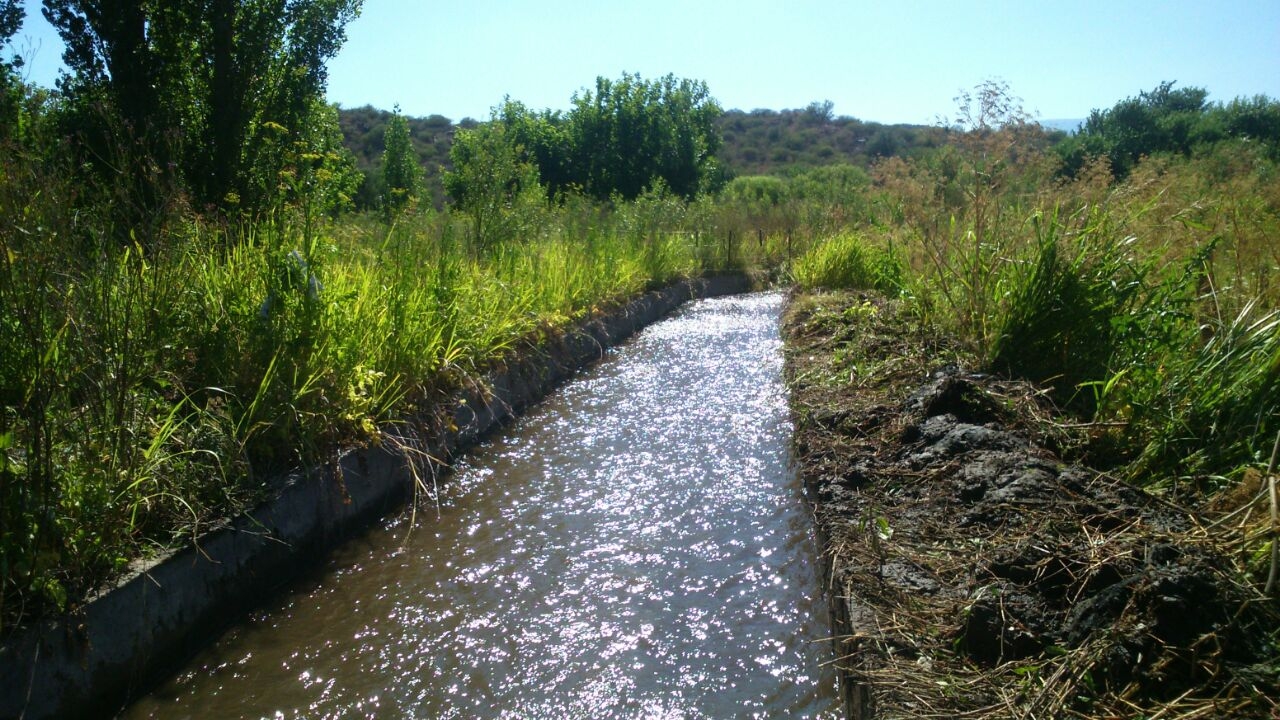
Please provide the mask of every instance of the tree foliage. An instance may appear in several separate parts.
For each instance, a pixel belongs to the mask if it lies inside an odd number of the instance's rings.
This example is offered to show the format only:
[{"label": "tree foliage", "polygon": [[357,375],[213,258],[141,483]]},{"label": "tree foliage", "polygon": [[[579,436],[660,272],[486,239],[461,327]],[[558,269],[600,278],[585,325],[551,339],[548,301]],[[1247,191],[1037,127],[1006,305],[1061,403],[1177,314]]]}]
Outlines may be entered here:
[{"label": "tree foliage", "polygon": [[[814,168],[845,164],[867,169],[879,158],[920,154],[941,143],[943,134],[934,127],[911,125],[885,125],[842,116],[815,123],[810,108],[795,110],[726,110],[716,121],[716,133],[722,138],[716,158],[719,173],[726,178],[766,175],[793,176]],[[569,121],[564,111],[536,110],[507,97],[494,112],[494,120],[503,124],[517,146],[523,148],[523,159],[534,164],[550,197],[559,197],[581,185],[574,173]],[[380,205],[384,192],[381,167],[386,127],[392,112],[367,106],[339,110],[345,140],[366,180],[358,195],[357,207],[371,208]],[[475,121],[465,119],[456,124],[439,114],[425,117],[406,116],[414,152],[424,175],[424,190],[437,208],[445,203],[441,172],[453,168],[449,155],[455,131],[475,127]],[[814,102],[819,113],[825,105]]]},{"label": "tree foliage", "polygon": [[616,194],[626,199],[636,198],[660,178],[672,193],[687,199],[717,184],[720,178],[715,158],[722,142],[715,122],[722,112],[704,82],[677,78],[670,74],[657,81],[645,81],[638,75],[624,74],[617,82],[599,76],[595,88],[575,95],[568,120],[575,178],[586,193],[602,200]]},{"label": "tree foliage", "polygon": [[[677,79],[673,74],[652,82],[635,75],[625,74],[617,82],[598,77],[595,87],[572,96],[572,109],[566,114],[548,111],[536,112],[508,98],[494,113],[494,123],[501,125],[509,146],[518,152],[517,161],[534,165],[539,178],[553,196],[571,189],[603,201],[615,197],[631,200],[659,186],[686,200],[723,182],[716,157],[721,145],[717,122],[721,110],[703,82]],[[477,175],[459,164],[468,162],[468,152],[452,154],[456,175],[448,184],[455,200],[469,192],[460,185],[460,178]]]},{"label": "tree foliage", "polygon": [[21,27],[24,16],[24,12],[20,0],[0,0],[0,142],[13,138],[16,132],[23,94],[22,83],[17,71],[24,65],[21,56],[14,53],[9,58],[12,38]]},{"label": "tree foliage", "polygon": [[540,182],[537,168],[524,158],[525,152],[501,123],[491,123],[457,133],[451,152],[454,170],[444,174],[444,184],[455,205],[471,218],[474,244],[482,250],[493,248],[501,242],[518,239],[521,234],[531,230],[533,221],[546,203],[546,193]]},{"label": "tree foliage", "polygon": [[398,106],[386,125],[382,169],[383,185],[385,189],[384,205],[390,211],[400,210],[414,202],[420,193],[422,184],[422,173],[412,146],[408,121],[400,114]]},{"label": "tree foliage", "polygon": [[304,204],[310,209],[331,216],[354,209],[356,198],[364,178],[356,166],[354,157],[344,144],[337,107],[324,102],[318,97],[312,99],[312,108],[301,138],[297,141],[294,153],[286,158],[292,163],[282,173],[283,179],[293,181],[292,194],[287,199]]},{"label": "tree foliage", "polygon": [[533,111],[522,103],[506,98],[495,114],[495,121],[501,124],[513,147],[519,148],[520,160],[532,163],[537,169],[541,183],[546,187],[549,195],[555,197],[582,185],[576,169],[577,165],[570,125],[562,113],[549,110]]},{"label": "tree foliage", "polygon": [[345,41],[344,26],[359,13],[361,0],[176,0],[160,3],[149,0],[44,0],[44,13],[66,42],[64,60],[70,72],[59,83],[74,107],[69,128],[87,144],[88,157],[110,157],[104,145],[125,139],[135,174],[153,170],[166,182],[175,170],[197,204],[218,208],[257,210],[266,207],[278,196],[279,174],[289,166],[289,153],[302,140],[326,81],[325,64]]},{"label": "tree foliage", "polygon": [[1163,153],[1170,153],[1189,156],[1198,148],[1210,146],[1225,139],[1243,139],[1264,145],[1273,157],[1280,157],[1280,103],[1265,96],[1235,100],[1225,105],[1208,103],[1208,91],[1198,87],[1175,88],[1173,82],[1164,82],[1154,89],[1120,101],[1108,110],[1094,109],[1078,133],[1057,147],[1064,173],[1074,177],[1091,157],[1106,156],[1116,178],[1125,178],[1142,157]]}]

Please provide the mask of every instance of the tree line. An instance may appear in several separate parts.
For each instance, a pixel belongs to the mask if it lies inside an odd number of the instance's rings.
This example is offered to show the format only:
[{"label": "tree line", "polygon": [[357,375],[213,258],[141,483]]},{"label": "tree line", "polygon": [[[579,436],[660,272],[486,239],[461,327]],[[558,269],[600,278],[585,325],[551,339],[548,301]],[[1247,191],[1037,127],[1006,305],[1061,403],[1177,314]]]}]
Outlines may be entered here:
[{"label": "tree line", "polygon": [[1142,157],[1166,153],[1188,157],[1197,151],[1210,148],[1223,141],[1236,140],[1257,144],[1274,160],[1280,159],[1280,102],[1265,96],[1234,99],[1226,103],[1210,103],[1207,89],[1196,87],[1175,88],[1175,82],[1163,82],[1155,88],[1120,101],[1108,109],[1094,109],[1076,134],[1058,145],[1057,152],[1062,162],[1062,174],[1074,177],[1091,158],[1105,158],[1114,176],[1119,179],[1125,178]]},{"label": "tree line", "polygon": [[[878,159],[923,152],[944,142],[939,128],[920,125],[887,125],[831,115],[829,103],[816,102],[803,109],[765,110],[723,110],[714,120],[715,135],[708,138],[716,147],[714,184],[721,186],[737,177],[770,175],[788,177],[831,165],[852,165],[866,169]],[[508,97],[495,110],[495,117],[517,132],[515,140],[538,160],[541,178],[552,196],[566,188],[583,187],[583,182],[570,177],[572,166],[583,167],[580,148],[578,161],[570,159],[572,145],[566,129],[574,112],[536,111]],[[378,208],[386,194],[382,173],[384,135],[393,112],[367,106],[338,110],[345,142],[364,175],[364,184],[355,201],[358,209]],[[422,117],[406,116],[413,150],[423,171],[423,192],[434,206],[442,209],[447,199],[443,186],[443,172],[453,169],[450,153],[456,130],[475,130],[481,123],[466,117],[456,124],[439,114]]]},{"label": "tree line", "polygon": [[[324,213],[450,203],[471,216],[515,206],[535,193],[545,202],[574,193],[599,201],[633,199],[655,188],[687,200],[723,188],[734,176],[801,176],[816,168],[835,165],[869,168],[885,158],[925,156],[947,145],[949,128],[875,123],[835,116],[829,100],[793,110],[723,111],[704,82],[667,76],[653,80],[625,73],[616,79],[601,78],[572,96],[568,111],[537,110],[505,97],[488,122],[463,121],[456,126],[444,117],[413,118],[368,107],[342,110],[325,102],[326,65],[345,41],[345,25],[360,14],[361,0],[43,0],[42,12],[64,40],[67,70],[52,93],[21,82],[22,60],[9,46],[24,17],[20,0],[0,0],[0,46],[9,56],[0,62],[0,138],[11,147],[42,157],[59,157],[82,190],[79,202],[105,210],[106,222],[145,238],[176,208],[227,217],[260,217],[286,205]],[[1280,104],[1264,96],[1211,104],[1206,90],[1167,82],[1106,109],[1095,109],[1076,134],[1046,133],[1060,163],[1058,174],[1073,178],[1090,160],[1105,160],[1114,176],[1122,179],[1143,156],[1164,153],[1188,155],[1226,140],[1250,141],[1274,157],[1280,154]]]}]

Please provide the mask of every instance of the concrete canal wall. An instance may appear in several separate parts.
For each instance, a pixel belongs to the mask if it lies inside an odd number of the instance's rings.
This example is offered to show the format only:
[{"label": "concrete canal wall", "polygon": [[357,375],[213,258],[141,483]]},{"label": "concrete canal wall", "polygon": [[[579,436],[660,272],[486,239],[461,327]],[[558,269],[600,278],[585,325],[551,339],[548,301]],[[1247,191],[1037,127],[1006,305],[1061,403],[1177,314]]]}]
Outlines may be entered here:
[{"label": "concrete canal wall", "polygon": [[444,458],[460,451],[546,395],[580,369],[599,359],[604,351],[693,298],[733,294],[750,290],[751,281],[745,275],[724,275],[684,282],[641,296],[611,315],[587,322],[508,363],[433,416],[412,418],[397,427],[396,442],[345,453],[331,465],[283,480],[275,498],[224,527],[204,535],[197,543],[138,571],[73,614],[21,630],[0,645],[0,718],[107,717],[162,677],[305,568],[317,566],[334,546],[404,505],[414,492],[415,476],[427,480],[443,466],[425,457]]}]

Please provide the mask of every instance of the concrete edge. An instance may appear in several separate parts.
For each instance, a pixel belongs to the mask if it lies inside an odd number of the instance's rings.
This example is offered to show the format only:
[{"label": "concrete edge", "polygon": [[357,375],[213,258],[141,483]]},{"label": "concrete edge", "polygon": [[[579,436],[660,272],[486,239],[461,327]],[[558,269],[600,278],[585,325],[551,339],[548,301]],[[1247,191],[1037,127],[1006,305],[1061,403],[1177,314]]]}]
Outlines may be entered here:
[{"label": "concrete edge", "polygon": [[0,718],[90,717],[111,714],[164,677],[284,583],[321,562],[336,545],[402,506],[413,494],[414,472],[440,472],[440,463],[413,465],[419,457],[447,458],[463,450],[555,389],[579,370],[599,360],[606,351],[693,298],[722,296],[749,291],[753,283],[746,274],[727,274],[686,281],[645,294],[606,317],[587,321],[486,378],[486,385],[460,393],[446,418],[412,418],[396,427],[396,447],[375,447],[346,453],[334,464],[286,481],[277,497],[153,566],[120,582],[114,589],[86,604],[79,612],[17,631],[0,648]]},{"label": "concrete edge", "polygon": [[[830,536],[825,526],[815,522],[816,543],[819,549],[819,570],[824,594],[828,603],[833,656],[842,660],[836,667],[839,695],[845,718],[849,720],[873,720],[876,716],[874,701],[869,685],[860,681],[856,672],[851,671],[851,666],[857,666],[866,659],[862,649],[862,639],[877,636],[879,632],[874,609],[858,602],[848,595],[833,576],[834,570],[833,557],[830,551]],[[811,482],[805,481],[805,495],[811,506],[815,503],[816,488]]]}]

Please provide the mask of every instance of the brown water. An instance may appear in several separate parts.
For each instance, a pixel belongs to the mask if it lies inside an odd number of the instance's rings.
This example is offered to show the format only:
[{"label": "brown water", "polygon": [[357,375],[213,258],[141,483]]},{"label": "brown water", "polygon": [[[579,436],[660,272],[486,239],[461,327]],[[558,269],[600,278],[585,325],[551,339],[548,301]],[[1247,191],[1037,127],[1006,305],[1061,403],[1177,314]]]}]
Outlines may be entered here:
[{"label": "brown water", "polygon": [[416,526],[403,517],[338,551],[323,572],[234,629],[165,686],[130,709],[125,717],[707,718],[838,717],[834,674],[828,666],[827,609],[817,580],[811,522],[791,461],[778,325],[782,297],[773,292],[700,301],[645,331],[470,455],[440,492],[439,506],[420,510]]}]

